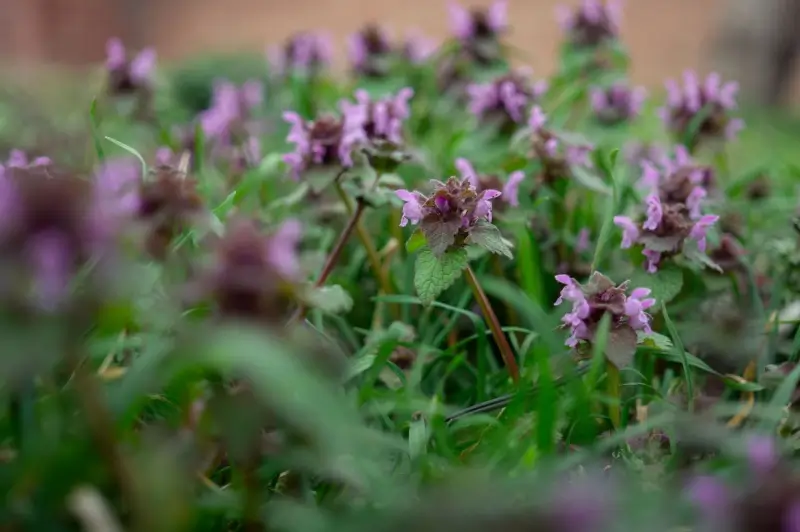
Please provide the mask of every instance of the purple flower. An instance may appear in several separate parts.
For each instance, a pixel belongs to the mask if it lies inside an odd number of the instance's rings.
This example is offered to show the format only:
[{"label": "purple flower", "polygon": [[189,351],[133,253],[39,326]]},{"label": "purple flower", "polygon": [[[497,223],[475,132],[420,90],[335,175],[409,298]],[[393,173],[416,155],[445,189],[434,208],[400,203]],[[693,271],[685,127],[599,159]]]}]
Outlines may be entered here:
[{"label": "purple flower", "polygon": [[518,192],[519,184],[524,180],[525,176],[524,172],[520,171],[515,171],[509,175],[507,181],[502,190],[502,196],[509,205],[516,207],[519,205]]},{"label": "purple flower", "polygon": [[576,347],[580,341],[592,341],[604,314],[610,314],[611,320],[610,334],[614,335],[614,349],[622,348],[620,352],[609,355],[612,361],[616,363],[631,357],[636,348],[636,331],[650,332],[650,317],[645,311],[655,304],[655,299],[646,297],[650,294],[649,289],[637,288],[627,295],[628,282],[617,285],[598,272],[594,272],[586,285],[581,285],[574,279],[566,275],[558,275],[554,278],[564,286],[555,305],[560,305],[567,301],[572,302],[572,309],[562,319],[563,324],[570,329],[570,335],[566,341],[567,346]]},{"label": "purple flower", "polygon": [[704,253],[706,248],[706,234],[709,227],[716,223],[719,217],[715,215],[702,215],[696,219],[685,203],[665,203],[658,194],[654,192],[646,198],[646,217],[640,226],[627,216],[615,216],[613,222],[623,230],[622,249],[630,248],[634,244],[642,244],[644,247],[642,252],[646,259],[646,269],[651,273],[656,273],[661,259],[681,253],[687,239],[696,241],[699,252]]},{"label": "purple flower", "polygon": [[339,104],[345,123],[345,129],[349,131],[362,130],[361,137],[369,142],[387,142],[399,147],[403,142],[403,127],[405,120],[410,116],[409,101],[415,92],[410,88],[402,88],[396,95],[373,101],[365,90],[357,90],[355,94],[356,103],[344,100]]},{"label": "purple flower", "polygon": [[[13,149],[10,153],[5,167],[12,168],[16,167],[19,168],[25,168],[31,166],[40,166],[53,164],[50,158],[43,156],[37,157],[30,163],[26,154],[26,153],[18,149]],[[0,169],[2,169],[2,165],[0,165]]]},{"label": "purple flower", "polygon": [[590,247],[590,230],[585,227],[579,231],[575,247],[575,252],[580,253],[587,251]]},{"label": "purple flower", "polygon": [[573,175],[573,169],[592,166],[591,160],[589,156],[594,147],[590,144],[568,141],[546,128],[547,117],[539,106],[534,105],[530,112],[528,123],[532,141],[532,155],[541,161],[543,168],[541,177],[544,182],[549,184],[564,178],[570,179]]},{"label": "purple flower", "polygon": [[526,112],[530,105],[538,100],[546,90],[547,84],[544,80],[534,84],[530,82],[526,72],[519,71],[502,76],[488,83],[475,83],[468,86],[467,91],[470,111],[479,118],[495,120],[504,125],[512,127],[523,122]]},{"label": "purple flower", "polygon": [[458,39],[465,42],[469,42],[477,38],[495,36],[505,31],[508,27],[507,6],[507,0],[497,0],[486,9],[474,8],[470,11],[454,1],[448,2],[448,7],[451,30]]},{"label": "purple flower", "polygon": [[726,485],[719,479],[707,475],[694,477],[685,489],[686,497],[698,507],[701,512],[704,523],[712,529],[724,530],[723,524],[727,522],[732,500],[732,495]]},{"label": "purple flower", "polygon": [[621,17],[621,3],[616,0],[583,0],[582,4],[575,10],[567,6],[559,6],[556,13],[560,24],[567,36],[568,40],[573,46],[589,48],[597,47],[607,41],[618,39]]},{"label": "purple flower", "polygon": [[263,85],[256,81],[249,81],[239,87],[228,81],[220,80],[215,83],[212,99],[211,107],[199,115],[200,124],[207,139],[216,141],[223,144],[230,144],[248,137],[252,134],[252,115],[254,110],[262,104],[263,96]]},{"label": "purple flower", "polygon": [[407,60],[414,64],[419,64],[423,63],[432,57],[435,53],[438,47],[435,41],[422,35],[418,30],[409,30],[406,35],[404,46],[403,44],[402,54]]},{"label": "purple flower", "polygon": [[332,59],[332,43],[329,35],[307,32],[300,32],[289,38],[282,47],[270,47],[267,52],[270,64],[275,73],[281,76],[289,75],[293,73],[308,74],[315,74],[328,66]]},{"label": "purple flower", "polygon": [[106,46],[106,65],[109,75],[109,86],[113,92],[118,94],[129,93],[148,88],[151,84],[156,61],[156,54],[154,48],[145,48],[130,60],[121,39],[116,38],[110,38]]},{"label": "purple flower", "polygon": [[426,196],[417,191],[397,190],[396,195],[405,202],[400,226],[404,226],[409,222],[420,225],[420,229],[426,237],[431,251],[437,255],[443,254],[449,247],[457,242],[465,242],[479,222],[492,222],[492,200],[502,195],[500,191],[489,189],[479,191],[468,180],[452,177],[445,183],[433,179],[434,191],[430,196]]},{"label": "purple flower", "polygon": [[688,147],[693,150],[704,139],[733,139],[744,124],[741,119],[731,118],[730,114],[736,107],[735,97],[738,90],[738,84],[734,82],[722,83],[719,73],[711,73],[702,83],[693,71],[686,71],[683,76],[683,86],[673,80],[668,80],[665,85],[668,93],[666,106],[660,110],[661,117],[670,131],[680,138],[686,138],[698,115],[703,112],[703,117],[688,142]]},{"label": "purple flower", "polygon": [[751,435],[746,442],[746,454],[752,470],[761,476],[769,473],[778,465],[779,459],[779,453],[773,437],[762,435]]},{"label": "purple flower", "polygon": [[362,124],[353,120],[345,120],[332,116],[324,116],[312,121],[305,122],[296,112],[284,112],[283,119],[292,125],[287,138],[288,142],[295,145],[294,151],[283,156],[284,160],[291,168],[292,174],[295,179],[299,179],[304,172],[315,167],[348,168],[353,165],[352,152],[356,144],[365,140]]},{"label": "purple flower", "polygon": [[385,32],[381,27],[374,25],[368,25],[360,31],[351,35],[348,40],[348,54],[352,69],[358,75],[379,78],[384,77],[389,74],[390,65],[389,60],[394,51],[389,39]]},{"label": "purple flower", "polygon": [[596,118],[601,122],[609,124],[631,121],[639,115],[646,96],[646,90],[642,87],[636,87],[632,88],[622,83],[617,83],[606,88],[594,88],[591,92],[591,103]]},{"label": "purple flower", "polygon": [[141,203],[140,188],[142,177],[142,171],[141,166],[135,158],[123,158],[106,160],[94,173],[94,196],[93,207],[89,214],[94,220],[93,227],[96,232],[95,238],[99,247],[103,245],[123,228],[125,224],[134,218],[139,211]]},{"label": "purple flower", "polygon": [[664,161],[670,159],[665,149],[655,144],[633,141],[626,144],[623,151],[625,160],[630,166],[637,168],[641,168],[644,164],[648,164],[657,169],[664,166]]}]

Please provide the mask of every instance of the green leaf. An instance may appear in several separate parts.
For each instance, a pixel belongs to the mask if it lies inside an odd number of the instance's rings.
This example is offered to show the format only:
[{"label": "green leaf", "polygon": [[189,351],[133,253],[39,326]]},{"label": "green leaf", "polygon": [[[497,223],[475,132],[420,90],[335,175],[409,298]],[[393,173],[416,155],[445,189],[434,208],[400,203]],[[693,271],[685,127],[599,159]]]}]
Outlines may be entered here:
[{"label": "green leaf", "polygon": [[303,179],[307,182],[314,193],[318,193],[321,192],[331,185],[335,181],[342,171],[339,167],[333,167],[324,166],[320,167],[313,167],[303,172]]},{"label": "green leaf", "polygon": [[408,442],[410,459],[414,460],[425,454],[429,436],[429,431],[424,417],[411,422],[409,430],[409,438]]},{"label": "green leaf", "polygon": [[492,253],[502,255],[512,260],[513,258],[510,247],[503,238],[500,232],[496,226],[484,220],[480,220],[471,230],[466,242],[469,244],[474,244],[483,248]]},{"label": "green leaf", "polygon": [[605,195],[612,193],[610,187],[598,176],[591,170],[580,166],[574,166],[571,170],[573,176],[580,184],[589,189]]},{"label": "green leaf", "polygon": [[305,294],[305,298],[309,305],[328,313],[338,313],[349,312],[353,306],[353,301],[350,295],[339,285],[329,286],[309,289]]},{"label": "green leaf", "polygon": [[90,118],[93,142],[98,161],[102,163],[105,159],[105,153],[99,136],[100,124],[97,107],[97,100],[95,97],[92,101],[90,109]]},{"label": "green leaf", "polygon": [[468,265],[468,258],[466,249],[460,249],[448,252],[437,257],[429,248],[425,248],[419,254],[416,261],[414,284],[419,297],[423,304],[428,305],[434,301],[436,297],[449,287],[460,277],[462,272]]},{"label": "green leaf", "polygon": [[147,163],[139,152],[132,147],[117,140],[108,136],[105,136],[105,139],[109,141],[132,154],[137,157],[140,162],[142,166],[142,174],[143,176],[147,174]]},{"label": "green leaf", "polygon": [[424,247],[428,243],[425,236],[420,229],[417,229],[411,236],[406,243],[405,247],[408,253],[414,253]]},{"label": "green leaf", "polygon": [[642,270],[638,270],[633,276],[631,280],[631,284],[632,288],[644,287],[651,290],[650,297],[655,298],[658,303],[667,303],[674,299],[680,292],[683,286],[683,270],[677,266],[669,264],[659,269],[656,273],[650,274]]},{"label": "green leaf", "polygon": [[439,256],[443,255],[454,242],[462,223],[460,217],[454,220],[426,222],[424,219],[420,227],[427,240],[428,246],[430,250],[434,255]]},{"label": "green leaf", "polygon": [[628,326],[623,326],[609,331],[606,347],[606,357],[616,368],[621,369],[628,367],[633,361],[636,350],[637,342],[637,336],[635,331]]}]

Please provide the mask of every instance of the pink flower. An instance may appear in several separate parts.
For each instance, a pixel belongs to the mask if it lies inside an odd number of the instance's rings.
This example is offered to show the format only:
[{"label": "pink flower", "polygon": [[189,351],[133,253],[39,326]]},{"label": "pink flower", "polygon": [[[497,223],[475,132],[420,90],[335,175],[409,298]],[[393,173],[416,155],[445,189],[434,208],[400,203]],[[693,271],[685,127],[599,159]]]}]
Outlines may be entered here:
[{"label": "pink flower", "polygon": [[418,224],[421,220],[423,216],[422,204],[421,202],[425,199],[424,196],[417,192],[412,192],[404,189],[400,189],[395,192],[398,198],[405,202],[403,208],[400,226],[405,227],[409,221],[413,224]]},{"label": "pink flower", "polygon": [[502,192],[504,200],[510,205],[516,207],[519,205],[518,194],[518,187],[525,177],[524,171],[515,171],[509,175],[505,185],[504,186]]}]

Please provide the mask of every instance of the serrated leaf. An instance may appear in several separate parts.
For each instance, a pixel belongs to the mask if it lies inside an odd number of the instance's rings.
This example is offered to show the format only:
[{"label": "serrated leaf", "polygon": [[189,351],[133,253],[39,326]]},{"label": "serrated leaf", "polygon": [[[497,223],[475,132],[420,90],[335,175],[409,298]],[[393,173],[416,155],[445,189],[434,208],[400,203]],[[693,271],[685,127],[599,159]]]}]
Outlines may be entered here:
[{"label": "serrated leaf", "polygon": [[303,173],[303,178],[305,182],[307,182],[313,192],[317,193],[321,192],[333,183],[342,170],[337,167],[314,167],[307,170]]},{"label": "serrated leaf", "polygon": [[328,313],[337,313],[348,312],[352,309],[353,301],[350,295],[339,285],[333,285],[322,287],[309,289],[306,293],[305,298],[308,304],[313,307]]},{"label": "serrated leaf", "polygon": [[724,272],[722,268],[716,263],[705,253],[699,250],[694,240],[687,240],[682,250],[684,257],[690,261],[705,267],[707,267],[720,273]]},{"label": "serrated leaf", "polygon": [[622,369],[629,366],[633,361],[636,350],[637,342],[637,336],[635,331],[627,325],[610,330],[606,347],[606,357],[617,369]]},{"label": "serrated leaf", "polygon": [[668,303],[679,294],[683,286],[683,270],[675,265],[668,264],[658,270],[657,272],[650,274],[642,270],[638,270],[631,280],[631,286],[634,288],[640,287],[649,288],[651,291],[650,297],[655,298],[658,303]]},{"label": "serrated leaf", "polygon": [[416,252],[427,244],[427,240],[425,236],[420,229],[417,229],[411,236],[406,243],[405,247],[408,253],[414,253]]},{"label": "serrated leaf", "polygon": [[430,250],[435,256],[442,256],[455,241],[455,238],[461,226],[461,218],[452,220],[427,222],[425,220],[421,223],[420,228],[425,236]]},{"label": "serrated leaf", "polygon": [[645,346],[654,348],[665,351],[670,350],[673,346],[671,339],[668,337],[659,333],[654,332],[646,333],[642,331],[637,331],[637,336],[639,343]]},{"label": "serrated leaf", "polygon": [[505,256],[510,259],[514,258],[509,247],[506,243],[497,227],[490,223],[484,220],[480,220],[470,231],[469,237],[467,239],[467,243],[476,245],[487,250],[489,252]]},{"label": "serrated leaf", "polygon": [[439,294],[448,288],[461,276],[462,272],[468,265],[468,258],[466,249],[454,250],[437,257],[429,248],[424,248],[419,254],[416,261],[414,284],[419,297],[423,304],[427,305],[433,302]]},{"label": "serrated leaf", "polygon": [[644,233],[639,238],[640,242],[645,245],[646,248],[660,253],[669,252],[676,250],[681,241],[682,236],[677,236],[663,237],[654,235],[650,233]]}]

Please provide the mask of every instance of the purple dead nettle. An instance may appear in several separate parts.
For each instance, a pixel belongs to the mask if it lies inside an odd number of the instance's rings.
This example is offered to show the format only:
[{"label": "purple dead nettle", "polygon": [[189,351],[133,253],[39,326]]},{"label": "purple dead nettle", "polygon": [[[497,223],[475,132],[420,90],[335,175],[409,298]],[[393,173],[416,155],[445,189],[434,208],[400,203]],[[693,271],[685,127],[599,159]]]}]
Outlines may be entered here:
[{"label": "purple dead nettle", "polygon": [[307,121],[295,112],[284,112],[283,119],[292,125],[286,140],[294,146],[294,151],[284,155],[283,159],[289,165],[293,179],[299,180],[305,172],[316,169],[338,169],[343,170],[353,165],[352,153],[355,146],[365,140],[365,135],[361,120],[348,119],[332,115],[324,115],[312,121]]},{"label": "purple dead nettle", "polygon": [[412,89],[407,87],[398,91],[396,95],[374,100],[369,95],[365,90],[357,90],[355,94],[355,102],[344,100],[340,102],[340,108],[346,124],[346,129],[356,130],[361,128],[364,140],[374,143],[388,143],[397,146],[403,145],[403,128],[405,121],[410,116],[409,102],[414,93]]},{"label": "purple dead nettle", "polygon": [[649,162],[642,162],[642,175],[638,184],[644,190],[651,193],[657,192],[662,202],[668,204],[685,204],[692,219],[698,219],[701,215],[702,204],[714,187],[715,181],[713,167],[699,165],[693,160],[686,147],[679,145],[674,148],[674,157],[661,159],[660,164]]},{"label": "purple dead nettle", "polygon": [[122,41],[118,38],[110,38],[106,46],[106,66],[109,77],[109,86],[112,92],[118,94],[131,93],[141,89],[148,89],[151,84],[156,61],[156,53],[154,48],[145,48],[131,58],[128,54]]},{"label": "purple dead nettle", "polygon": [[624,83],[619,82],[605,88],[593,88],[590,95],[592,107],[596,119],[602,123],[613,124],[631,121],[639,115],[646,97],[646,90],[642,87],[631,87]]},{"label": "purple dead nettle", "polygon": [[[9,156],[4,167],[11,168],[24,168],[30,166],[35,166],[48,165],[52,163],[51,159],[44,156],[36,157],[33,161],[29,161],[27,154],[23,151],[18,149],[14,149],[10,151]],[[0,169],[2,169],[4,165],[0,165]]]},{"label": "purple dead nettle", "polygon": [[591,234],[589,228],[585,227],[579,231],[576,239],[575,250],[578,253],[582,253],[590,249],[590,240]]},{"label": "purple dead nettle", "polygon": [[471,83],[467,88],[470,112],[482,119],[494,120],[502,124],[509,124],[513,126],[524,122],[526,113],[530,105],[538,101],[547,89],[547,82],[543,80],[534,83],[530,81],[530,70],[519,70],[485,83]]},{"label": "purple dead nettle", "polygon": [[429,59],[436,53],[438,46],[434,40],[425,36],[418,30],[413,29],[407,32],[404,44],[403,43],[402,54],[407,60],[413,64],[420,64],[425,62]]},{"label": "purple dead nettle", "polygon": [[488,64],[498,59],[499,52],[498,48],[499,38],[508,28],[507,2],[503,0],[496,0],[487,8],[466,8],[454,1],[448,2],[448,7],[451,30],[469,56],[480,64]]},{"label": "purple dead nettle", "polygon": [[231,144],[239,142],[254,134],[253,111],[263,103],[263,86],[260,82],[254,81],[245,82],[240,88],[228,81],[220,80],[215,83],[212,98],[211,107],[200,114],[199,119],[206,139],[223,144]]},{"label": "purple dead nettle", "polygon": [[284,76],[295,73],[306,74],[315,74],[329,66],[332,60],[332,44],[330,36],[325,33],[301,32],[290,37],[282,46],[271,46],[267,52],[270,66],[277,75]]},{"label": "purple dead nettle", "polygon": [[547,117],[539,106],[535,105],[531,110],[528,122],[528,128],[532,134],[533,155],[541,161],[543,167],[542,175],[545,182],[551,183],[560,178],[569,178],[572,174],[572,167],[591,167],[592,163],[589,156],[594,147],[590,144],[576,144],[567,142],[546,127]]},{"label": "purple dead nettle", "polygon": [[383,28],[371,23],[348,38],[348,55],[354,74],[370,77],[385,77],[389,72],[391,55],[394,51],[391,41]]},{"label": "purple dead nettle", "polygon": [[645,311],[655,305],[655,299],[647,297],[651,291],[646,288],[635,288],[628,294],[628,281],[618,285],[598,272],[594,272],[586,284],[582,285],[568,275],[557,275],[556,280],[564,286],[555,305],[568,301],[572,303],[572,309],[561,319],[571,333],[566,342],[567,347],[576,347],[580,341],[592,341],[604,314],[609,313],[611,318],[610,325],[610,333],[614,339],[608,343],[625,349],[625,357],[632,355],[635,350],[637,340],[636,331],[651,333],[650,317]]},{"label": "purple dead nettle", "polygon": [[502,195],[500,191],[491,189],[480,191],[466,179],[451,177],[445,182],[431,180],[435,191],[428,197],[417,191],[399,190],[395,194],[405,203],[400,226],[406,226],[409,222],[419,225],[428,242],[428,246],[435,255],[442,255],[453,245],[463,246],[472,231],[480,222],[492,222],[492,200]]},{"label": "purple dead nettle", "polygon": [[700,141],[707,139],[730,140],[743,128],[744,122],[740,119],[731,117],[730,113],[737,107],[735,96],[738,91],[738,84],[734,82],[723,83],[719,74],[711,73],[702,82],[694,71],[685,71],[682,84],[674,80],[669,80],[665,83],[668,92],[666,105],[659,112],[668,129],[679,138],[685,138],[700,115],[700,123],[689,141],[689,148],[694,149]]},{"label": "purple dead nettle", "polygon": [[556,13],[559,23],[566,34],[569,42],[576,47],[589,48],[595,47],[618,38],[622,12],[621,2],[614,0],[584,0],[577,9],[566,6],[559,6]]},{"label": "purple dead nettle", "polygon": [[492,185],[502,187],[502,198],[504,202],[513,207],[519,206],[518,195],[519,184],[524,180],[525,176],[524,172],[520,171],[515,171],[510,174],[503,184],[497,176],[482,176],[477,173],[470,161],[464,158],[458,158],[455,162],[455,166],[459,173],[461,179],[466,180],[479,191],[487,189],[492,189]]}]

